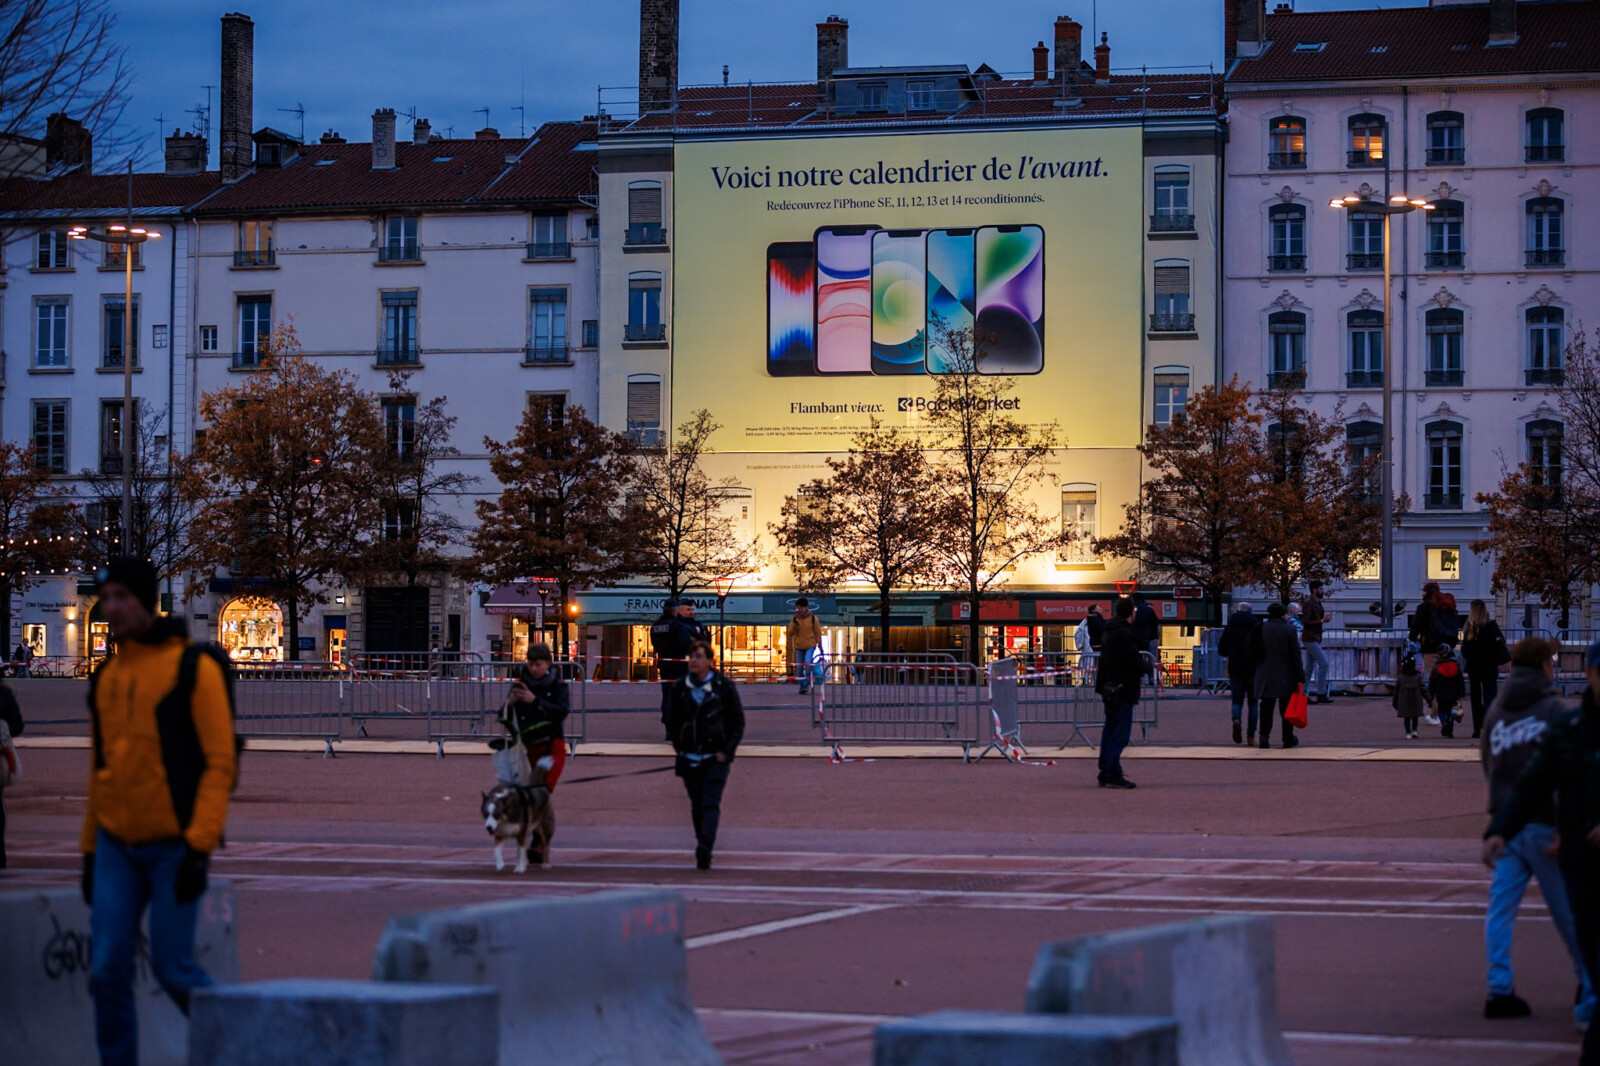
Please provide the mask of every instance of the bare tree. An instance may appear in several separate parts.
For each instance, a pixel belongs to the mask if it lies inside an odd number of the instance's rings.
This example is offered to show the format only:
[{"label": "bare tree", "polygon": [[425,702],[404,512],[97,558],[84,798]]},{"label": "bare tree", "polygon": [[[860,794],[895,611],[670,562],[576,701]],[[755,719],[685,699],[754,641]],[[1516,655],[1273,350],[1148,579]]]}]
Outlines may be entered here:
[{"label": "bare tree", "polygon": [[[48,574],[68,572],[81,552],[81,521],[77,506],[69,500],[67,491],[53,482],[49,472],[38,466],[33,449],[10,442],[0,442],[0,642],[10,643],[12,596],[38,584]],[[0,658],[9,653],[9,645],[1,650]]]},{"label": "bare tree", "polygon": [[184,483],[194,475],[194,461],[171,448],[167,415],[136,404],[136,417],[132,484],[134,527],[124,546],[121,518],[122,477],[120,448],[113,439],[114,452],[106,455],[98,468],[86,468],[80,473],[86,489],[85,517],[88,526],[84,563],[92,566],[114,555],[131,554],[150,560],[165,580],[194,569],[198,556],[189,530],[201,505],[184,491]]}]

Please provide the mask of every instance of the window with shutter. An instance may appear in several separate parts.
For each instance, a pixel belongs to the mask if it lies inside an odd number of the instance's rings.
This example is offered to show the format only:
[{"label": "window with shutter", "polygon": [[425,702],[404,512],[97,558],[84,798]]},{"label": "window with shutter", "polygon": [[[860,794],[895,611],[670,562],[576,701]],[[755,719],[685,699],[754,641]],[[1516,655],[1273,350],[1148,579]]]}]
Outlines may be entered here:
[{"label": "window with shutter", "polygon": [[654,376],[641,376],[630,379],[627,383],[627,432],[638,445],[645,447],[656,447],[660,442],[661,380]]},{"label": "window with shutter", "polygon": [[1072,539],[1060,552],[1060,561],[1068,563],[1092,563],[1098,558],[1092,547],[1092,538],[1098,534],[1097,517],[1098,491],[1093,485],[1076,484],[1064,486],[1061,493],[1062,505],[1062,532],[1071,535]]},{"label": "window with shutter", "polygon": [[662,186],[657,182],[639,182],[630,185],[628,191],[628,224],[625,243],[635,245],[664,243]]},{"label": "window with shutter", "polygon": [[1186,260],[1160,260],[1154,266],[1154,305],[1151,327],[1152,331],[1187,331],[1193,329],[1193,317],[1190,313],[1190,266]]}]

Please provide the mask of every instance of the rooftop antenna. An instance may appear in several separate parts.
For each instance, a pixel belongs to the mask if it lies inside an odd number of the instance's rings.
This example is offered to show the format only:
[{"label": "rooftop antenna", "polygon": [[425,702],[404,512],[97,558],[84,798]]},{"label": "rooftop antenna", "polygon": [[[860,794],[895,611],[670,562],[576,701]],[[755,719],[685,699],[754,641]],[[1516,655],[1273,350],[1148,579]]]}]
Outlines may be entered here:
[{"label": "rooftop antenna", "polygon": [[305,138],[305,110],[302,103],[297,102],[295,108],[276,108],[278,112],[297,114],[299,119],[300,135],[300,140],[303,145]]},{"label": "rooftop antenna", "polygon": [[490,110],[487,106],[477,109],[473,109],[473,113],[481,113],[485,116],[483,124],[484,128],[488,128],[490,124]]},{"label": "rooftop antenna", "polygon": [[209,155],[211,140],[211,95],[215,85],[204,85],[207,94],[205,103],[186,110],[186,113],[196,116],[191,130],[205,141]]},{"label": "rooftop antenna", "polygon": [[156,116],[155,120],[158,126],[158,145],[164,146],[165,130],[165,121],[164,114]]},{"label": "rooftop antenna", "polygon": [[443,127],[443,134],[446,139],[454,139],[454,124]]},{"label": "rooftop antenna", "polygon": [[521,86],[519,94],[519,105],[511,109],[519,114],[519,137],[526,137],[525,109],[525,74],[521,80]]},{"label": "rooftop antenna", "polygon": [[402,113],[403,117],[409,120],[412,124],[414,126],[417,120],[418,114],[417,116],[418,109],[414,104],[411,109]]},{"label": "rooftop antenna", "polygon": [[726,87],[729,83],[730,68],[728,64],[724,64],[722,70],[722,84]]}]

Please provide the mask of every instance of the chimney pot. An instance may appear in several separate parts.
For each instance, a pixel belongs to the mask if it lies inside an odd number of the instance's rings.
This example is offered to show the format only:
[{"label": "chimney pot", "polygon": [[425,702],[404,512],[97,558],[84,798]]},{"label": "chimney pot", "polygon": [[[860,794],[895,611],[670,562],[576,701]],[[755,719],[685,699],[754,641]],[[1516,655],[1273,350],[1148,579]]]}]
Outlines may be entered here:
[{"label": "chimney pot", "polygon": [[252,158],[253,96],[253,22],[249,16],[231,12],[221,18],[220,167],[222,179],[226,182],[237,181],[249,172]]},{"label": "chimney pot", "polygon": [[413,143],[417,145],[427,144],[431,135],[431,122],[424,118],[420,118],[415,121],[413,128]]},{"label": "chimney pot", "polygon": [[320,136],[320,143],[326,145],[344,144],[348,141],[334,130],[330,129]]},{"label": "chimney pot", "polygon": [[1055,75],[1059,95],[1067,99],[1076,99],[1080,97],[1079,88],[1082,61],[1081,48],[1082,26],[1070,17],[1062,16],[1055,21]]},{"label": "chimney pot", "polygon": [[92,166],[92,134],[77,120],[59,112],[48,115],[45,142],[46,167],[64,166],[81,168],[83,173],[90,173]]},{"label": "chimney pot", "polygon": [[1095,48],[1095,80],[1097,84],[1105,85],[1110,83],[1110,57],[1111,51],[1108,41],[1108,34],[1102,32],[1102,40]]},{"label": "chimney pot", "polygon": [[1264,45],[1265,37],[1266,0],[1225,0],[1225,53],[1227,62],[1231,63],[1236,58],[1252,58],[1260,53]]},{"label": "chimney pot", "polygon": [[1035,84],[1043,84],[1049,82],[1050,49],[1041,41],[1033,48],[1033,79]]},{"label": "chimney pot", "polygon": [[500,138],[500,133],[496,128],[490,127],[486,127],[475,132],[475,140],[495,140]]},{"label": "chimney pot", "polygon": [[1513,44],[1517,38],[1516,19],[1516,0],[1490,0],[1489,9],[1489,44]]},{"label": "chimney pot", "polygon": [[198,135],[176,132],[165,139],[165,173],[170,175],[203,173],[205,169],[207,150],[206,141]]},{"label": "chimney pot", "polygon": [[372,116],[373,129],[372,134],[372,159],[371,170],[391,170],[396,168],[395,138],[396,112],[391,108],[377,109]]},{"label": "chimney pot", "polygon": [[818,105],[825,110],[831,110],[835,97],[833,79],[835,71],[848,67],[848,21],[840,16],[830,15],[825,22],[817,24],[817,72]]},{"label": "chimney pot", "polygon": [[639,81],[639,108],[640,114],[670,109],[675,103],[678,84],[679,46],[679,0],[640,0]]}]

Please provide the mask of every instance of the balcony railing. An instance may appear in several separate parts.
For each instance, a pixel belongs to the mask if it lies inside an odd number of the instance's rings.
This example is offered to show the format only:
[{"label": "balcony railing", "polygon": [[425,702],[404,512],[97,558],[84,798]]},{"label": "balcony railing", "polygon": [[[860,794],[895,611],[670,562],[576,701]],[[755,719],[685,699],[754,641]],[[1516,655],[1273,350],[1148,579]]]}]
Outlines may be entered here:
[{"label": "balcony railing", "polygon": [[571,244],[568,240],[560,242],[529,242],[526,246],[526,259],[565,259],[571,257]]},{"label": "balcony railing", "polygon": [[570,361],[570,349],[565,345],[538,344],[528,346],[525,350],[524,364],[553,364],[566,363]]},{"label": "balcony railing", "polygon": [[1564,384],[1564,368],[1555,367],[1553,368],[1530,368],[1525,371],[1525,384],[1529,386],[1544,385],[1558,386]]},{"label": "balcony railing", "polygon": [[624,340],[630,342],[661,341],[665,339],[665,323],[626,323],[625,328]]},{"label": "balcony railing", "polygon": [[665,245],[666,241],[666,233],[661,223],[633,223],[628,226],[625,235],[625,245],[640,246]]},{"label": "balcony railing", "polygon": [[630,424],[627,428],[626,434],[635,445],[641,448],[655,448],[660,446],[661,433],[659,427]]},{"label": "balcony railing", "polygon": [[234,351],[232,358],[232,366],[236,369],[253,369],[261,366],[265,358],[265,353],[257,349]]},{"label": "balcony railing", "polygon": [[107,453],[101,455],[99,467],[101,475],[120,475],[122,471],[122,458],[120,453]]},{"label": "balcony railing", "polygon": [[1347,388],[1377,388],[1383,385],[1383,372],[1379,370],[1366,370],[1356,371],[1352,370],[1346,372],[1346,380]]},{"label": "balcony railing", "polygon": [[1165,232],[1169,233],[1174,232],[1189,233],[1194,232],[1194,214],[1158,213],[1150,216],[1150,232],[1155,233]]},{"label": "balcony railing", "polygon": [[236,250],[233,254],[233,266],[238,267],[266,267],[275,265],[275,248],[247,250]]},{"label": "balcony railing", "polygon": [[1165,333],[1170,332],[1186,333],[1195,331],[1195,315],[1191,313],[1156,313],[1149,316],[1149,332]]},{"label": "balcony railing", "polygon": [[421,258],[420,244],[412,242],[404,243],[385,243],[379,247],[379,261],[387,263],[401,263],[418,262]]},{"label": "balcony railing", "polygon": [[1460,369],[1426,369],[1425,374],[1425,386],[1430,387],[1461,387],[1464,383],[1464,371]]},{"label": "balcony railing", "polygon": [[1565,145],[1530,146],[1525,147],[1525,162],[1548,162],[1565,161]]},{"label": "balcony railing", "polygon": [[1461,268],[1464,263],[1464,251],[1431,251],[1426,253],[1425,260],[1426,266],[1431,269],[1442,269]]},{"label": "balcony railing", "polygon": [[376,361],[379,366],[417,366],[420,361],[420,353],[415,345],[383,345],[376,349]]},{"label": "balcony railing", "polygon": [[1268,387],[1272,389],[1284,388],[1289,389],[1299,389],[1304,388],[1307,378],[1307,371],[1303,367],[1289,371],[1276,371],[1268,373]]},{"label": "balcony railing", "polygon": [[1296,255],[1275,255],[1269,256],[1269,272],[1303,272],[1306,268],[1306,257],[1303,253]]},{"label": "balcony railing", "polygon": [[1464,147],[1447,147],[1445,148],[1428,148],[1426,155],[1426,162],[1430,165],[1437,165],[1460,164],[1464,163]]},{"label": "balcony railing", "polygon": [[1302,151],[1291,151],[1287,152],[1269,152],[1268,163],[1269,169],[1301,169],[1306,167],[1307,163],[1306,153]]},{"label": "balcony railing", "polygon": [[1438,492],[1430,491],[1424,495],[1424,507],[1429,510],[1460,510],[1463,506],[1464,494],[1458,491],[1454,492]]},{"label": "balcony railing", "polygon": [[1349,253],[1347,257],[1347,267],[1351,270],[1381,270],[1383,265],[1383,258],[1382,254],[1360,253]]},{"label": "balcony railing", "polygon": [[1565,264],[1565,254],[1564,249],[1545,249],[1543,250],[1530,250],[1526,252],[1526,266],[1530,268],[1549,267],[1559,267]]},{"label": "balcony railing", "polygon": [[1347,163],[1350,168],[1380,168],[1384,166],[1385,160],[1381,154],[1376,154],[1368,150],[1349,150],[1347,154]]}]

